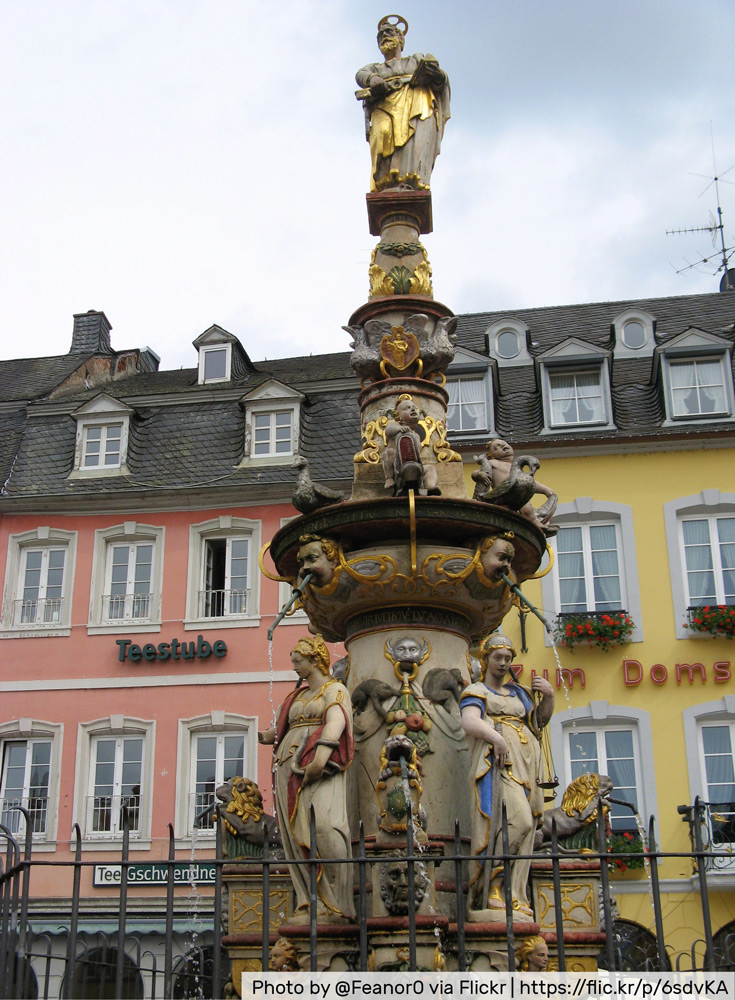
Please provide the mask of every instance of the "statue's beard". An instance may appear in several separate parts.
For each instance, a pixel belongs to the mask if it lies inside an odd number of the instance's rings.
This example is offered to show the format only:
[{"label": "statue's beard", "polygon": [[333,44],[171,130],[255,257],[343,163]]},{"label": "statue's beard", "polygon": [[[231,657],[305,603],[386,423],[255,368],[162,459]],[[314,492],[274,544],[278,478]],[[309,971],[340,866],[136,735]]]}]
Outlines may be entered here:
[{"label": "statue's beard", "polygon": [[401,48],[400,41],[398,38],[392,37],[386,37],[379,45],[380,51],[385,55],[394,53]]}]

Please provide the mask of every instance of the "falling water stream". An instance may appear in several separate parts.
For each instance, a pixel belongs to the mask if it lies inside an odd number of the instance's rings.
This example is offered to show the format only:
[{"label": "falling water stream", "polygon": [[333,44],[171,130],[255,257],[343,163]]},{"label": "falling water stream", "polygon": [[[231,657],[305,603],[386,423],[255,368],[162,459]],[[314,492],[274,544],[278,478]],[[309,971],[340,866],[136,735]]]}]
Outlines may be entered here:
[{"label": "falling water stream", "polygon": [[200,910],[202,902],[202,896],[198,889],[196,880],[193,873],[195,865],[195,857],[198,846],[199,827],[195,824],[192,830],[191,840],[189,890],[187,898],[187,906],[188,926],[186,932],[188,943],[187,951],[194,955],[192,963],[196,971],[194,976],[195,990],[195,996],[199,996],[200,976],[204,972],[203,963],[196,958],[199,938],[203,925]]}]

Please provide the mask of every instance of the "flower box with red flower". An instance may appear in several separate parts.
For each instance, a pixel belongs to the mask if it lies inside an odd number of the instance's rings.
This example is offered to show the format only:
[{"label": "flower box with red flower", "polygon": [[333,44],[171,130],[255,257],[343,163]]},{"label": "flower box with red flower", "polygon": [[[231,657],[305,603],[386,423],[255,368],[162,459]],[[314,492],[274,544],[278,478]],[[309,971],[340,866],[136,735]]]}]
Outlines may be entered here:
[{"label": "flower box with red flower", "polygon": [[688,622],[683,625],[687,629],[692,633],[705,633],[715,638],[719,637],[731,639],[735,637],[735,604],[691,606],[688,609]]},{"label": "flower box with red flower", "polygon": [[598,612],[585,611],[570,613],[562,613],[557,616],[553,637],[556,644],[565,646],[571,650],[578,645],[594,645],[606,651],[612,646],[627,643],[634,628],[635,624],[625,610],[620,611]]},{"label": "flower box with red flower", "polygon": [[614,831],[608,836],[607,845],[607,851],[611,856],[608,862],[608,868],[613,876],[623,876],[628,872],[643,873],[645,866],[645,857],[646,848],[639,834],[626,831]]}]

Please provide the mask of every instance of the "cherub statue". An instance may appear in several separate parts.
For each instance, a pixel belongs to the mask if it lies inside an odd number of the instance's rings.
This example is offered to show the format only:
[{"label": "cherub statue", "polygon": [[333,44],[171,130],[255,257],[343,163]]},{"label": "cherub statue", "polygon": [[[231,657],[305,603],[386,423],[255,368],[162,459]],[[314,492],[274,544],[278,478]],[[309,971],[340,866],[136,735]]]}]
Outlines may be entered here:
[{"label": "cherub statue", "polygon": [[335,571],[339,564],[339,552],[337,544],[331,539],[312,534],[300,535],[297,561],[300,567],[298,581],[302,580],[306,573],[311,572],[313,576],[311,582],[313,586],[321,588],[330,584],[334,577]]},{"label": "cherub statue", "polygon": [[[487,443],[485,455],[473,456],[481,468],[472,473],[472,478],[476,485],[472,499],[478,499],[516,510],[540,527],[547,537],[555,535],[559,529],[549,523],[558,503],[558,497],[553,491],[536,480],[535,473],[541,465],[536,457],[525,455],[515,457],[512,445],[496,437]],[[548,500],[541,507],[535,508],[530,501],[534,495],[544,495]]]},{"label": "cherub statue", "polygon": [[269,966],[269,971],[298,971],[300,967],[298,959],[298,954],[294,942],[291,940],[280,936],[270,951]]},{"label": "cherub statue", "polygon": [[440,495],[436,465],[424,463],[421,458],[421,435],[417,429],[420,421],[420,413],[410,394],[405,393],[399,396],[395,411],[395,419],[389,420],[385,428],[386,445],[383,458],[383,464],[385,475],[385,489],[392,489],[395,496],[406,496],[410,488],[422,495]]},{"label": "cherub statue", "polygon": [[505,582],[502,578],[503,575],[509,576],[512,571],[512,560],[515,554],[515,549],[512,541],[513,533],[506,532],[499,535],[484,537],[480,545],[480,566],[484,578],[482,582],[496,586]]}]

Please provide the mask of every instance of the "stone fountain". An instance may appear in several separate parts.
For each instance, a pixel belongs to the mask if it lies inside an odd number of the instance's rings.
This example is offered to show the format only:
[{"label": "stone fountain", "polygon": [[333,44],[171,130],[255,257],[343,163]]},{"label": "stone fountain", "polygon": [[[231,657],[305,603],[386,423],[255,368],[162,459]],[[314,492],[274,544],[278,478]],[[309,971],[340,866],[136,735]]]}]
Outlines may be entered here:
[{"label": "stone fountain", "polygon": [[[361,823],[373,878],[366,916],[373,969],[401,969],[408,940],[407,907],[416,907],[416,959],[418,968],[453,967],[457,930],[456,866],[442,859],[455,854],[455,820],[464,852],[469,853],[472,819],[470,754],[459,708],[461,690],[471,679],[471,650],[500,626],[514,599],[509,584],[522,584],[539,570],[550,530],[527,505],[536,489],[532,472],[504,473],[502,490],[489,465],[481,467],[475,499],[468,495],[461,456],[448,443],[446,371],[453,358],[456,321],[449,309],[433,298],[430,263],[420,238],[433,229],[430,178],[449,111],[449,80],[433,55],[402,55],[407,23],[395,14],[380,21],[377,40],[386,61],[366,66],[356,74],[368,124],[372,172],[367,204],[370,232],[378,238],[369,269],[369,298],[349,319],[353,368],[360,381],[361,448],[355,456],[352,495],[340,503],[302,474],[293,502],[302,515],[281,528],[269,546],[278,577],[294,585],[314,633],[345,644],[348,654],[341,679],[351,698],[354,758],[345,775],[350,838],[356,844]],[[472,968],[508,968],[503,953],[507,928],[505,910],[482,911],[464,927],[472,953],[481,958]],[[346,968],[344,956],[354,952],[358,927],[353,920],[318,917],[318,968]],[[310,927],[287,921],[279,928],[308,968]],[[406,897],[405,863],[380,863],[381,857],[400,858],[408,849],[420,857],[412,878],[413,899]],[[512,918],[516,939],[539,934],[539,923],[526,911]],[[415,825],[407,830],[408,800]]]}]

